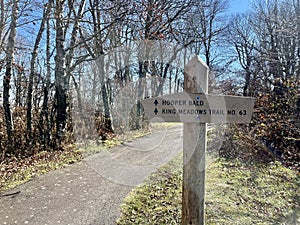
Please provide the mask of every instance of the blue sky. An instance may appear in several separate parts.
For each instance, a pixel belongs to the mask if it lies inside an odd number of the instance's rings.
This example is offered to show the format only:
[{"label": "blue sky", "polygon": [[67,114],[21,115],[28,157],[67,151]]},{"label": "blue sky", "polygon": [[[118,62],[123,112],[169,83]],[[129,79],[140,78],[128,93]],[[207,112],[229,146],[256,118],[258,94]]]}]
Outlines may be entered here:
[{"label": "blue sky", "polygon": [[250,4],[251,0],[229,0],[230,7],[230,11],[233,13],[240,12],[244,12],[248,9],[249,9]]}]

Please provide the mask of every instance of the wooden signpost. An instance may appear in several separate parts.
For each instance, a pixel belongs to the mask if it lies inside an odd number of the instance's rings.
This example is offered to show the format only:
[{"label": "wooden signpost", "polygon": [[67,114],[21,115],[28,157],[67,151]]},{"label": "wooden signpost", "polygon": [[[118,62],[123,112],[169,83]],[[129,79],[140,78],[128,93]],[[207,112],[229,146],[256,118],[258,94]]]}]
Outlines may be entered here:
[{"label": "wooden signpost", "polygon": [[147,118],[154,122],[164,121],[165,122],[175,122],[192,123],[196,122],[205,123],[245,123],[250,121],[252,116],[252,110],[250,107],[254,104],[254,99],[243,97],[215,95],[208,95],[196,93],[192,93],[180,92],[182,93],[177,93],[154,98],[155,99],[149,99],[143,100],[143,104]]},{"label": "wooden signpost", "polygon": [[255,99],[246,97],[208,95],[208,75],[209,69],[199,57],[194,57],[185,67],[184,88],[185,92],[172,94],[143,100],[142,102],[147,118],[152,121],[161,122],[184,122],[183,141],[183,185],[182,208],[182,225],[204,225],[204,210],[205,188],[205,160],[207,139],[206,123],[249,123],[252,116]]}]

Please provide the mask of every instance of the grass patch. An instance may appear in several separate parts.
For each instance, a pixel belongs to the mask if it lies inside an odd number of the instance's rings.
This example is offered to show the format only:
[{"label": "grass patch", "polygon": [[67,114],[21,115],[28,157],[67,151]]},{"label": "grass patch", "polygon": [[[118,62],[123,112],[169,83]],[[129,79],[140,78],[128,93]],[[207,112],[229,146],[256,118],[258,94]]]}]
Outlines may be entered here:
[{"label": "grass patch", "polygon": [[[293,225],[300,224],[300,214],[299,205],[300,195],[299,190],[300,182],[299,173],[295,171],[288,169],[277,163],[267,165],[251,163],[245,163],[235,160],[230,161],[220,158],[211,162],[207,170],[206,191],[206,224],[215,225],[222,224],[280,224]],[[121,209],[122,213],[117,222],[118,225],[133,224],[181,224],[182,168],[182,155],[179,155],[167,165],[163,166],[144,183],[131,192],[127,197],[124,202]]]},{"label": "grass patch", "polygon": [[122,214],[117,223],[118,225],[139,224],[180,224],[181,206],[181,193],[182,173],[181,166],[177,166],[182,164],[182,157],[180,154],[168,164],[158,169],[157,172],[148,178],[145,183],[139,186],[126,197],[124,204],[122,204]]}]

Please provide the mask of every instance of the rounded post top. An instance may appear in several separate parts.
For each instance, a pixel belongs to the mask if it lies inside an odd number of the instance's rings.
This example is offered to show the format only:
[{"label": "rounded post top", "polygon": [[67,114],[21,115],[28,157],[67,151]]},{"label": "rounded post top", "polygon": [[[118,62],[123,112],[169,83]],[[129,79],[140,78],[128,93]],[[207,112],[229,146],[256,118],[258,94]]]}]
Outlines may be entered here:
[{"label": "rounded post top", "polygon": [[184,84],[184,88],[186,92],[193,93],[200,93],[207,94],[208,92],[208,76],[209,68],[206,64],[199,56],[195,56],[185,65]]}]

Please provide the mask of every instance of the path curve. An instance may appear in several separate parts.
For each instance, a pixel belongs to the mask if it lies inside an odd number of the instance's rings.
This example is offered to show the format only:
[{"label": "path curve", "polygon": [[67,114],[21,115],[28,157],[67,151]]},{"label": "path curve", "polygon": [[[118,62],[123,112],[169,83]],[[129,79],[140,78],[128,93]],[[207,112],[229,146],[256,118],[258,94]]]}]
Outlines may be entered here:
[{"label": "path curve", "polygon": [[[69,225],[113,225],[120,214],[119,208],[124,198],[135,186],[143,182],[156,168],[172,159],[176,154],[182,150],[182,125],[176,125],[166,129],[153,131],[151,134],[136,140],[89,157],[80,162],[74,164],[62,169],[50,172],[44,175],[38,177],[3,194],[0,198],[0,225],[26,224],[35,225],[53,225],[58,224]],[[8,195],[11,193],[17,193],[14,195]]]}]

